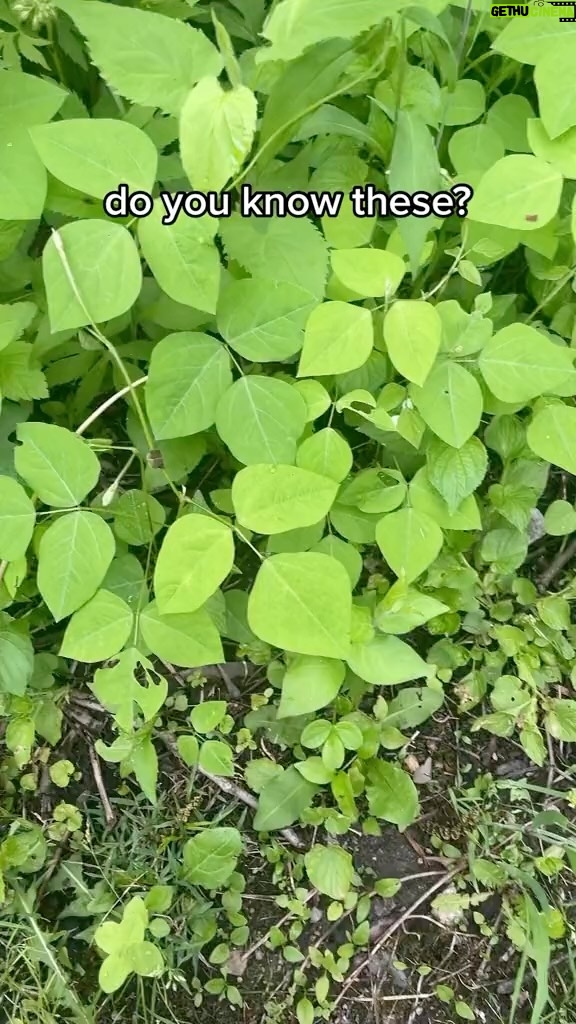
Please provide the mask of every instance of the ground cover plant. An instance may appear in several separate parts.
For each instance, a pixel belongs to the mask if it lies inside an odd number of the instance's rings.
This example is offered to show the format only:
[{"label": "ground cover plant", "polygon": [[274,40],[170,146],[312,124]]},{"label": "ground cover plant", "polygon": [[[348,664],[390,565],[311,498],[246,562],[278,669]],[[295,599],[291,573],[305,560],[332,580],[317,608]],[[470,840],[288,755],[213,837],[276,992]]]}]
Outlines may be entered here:
[{"label": "ground cover plant", "polygon": [[[576,836],[572,746],[576,741],[574,570],[576,522],[576,260],[576,24],[539,9],[520,17],[482,3],[394,0],[144,0],[128,5],[90,0],[0,0],[0,938],[0,1020],[16,1024],[243,1021],[252,1023],[483,1022],[574,1024]],[[281,214],[285,196],[340,196],[338,213]],[[398,202],[362,216],[350,193],[370,187]],[[244,187],[273,195],[271,216],[241,214]],[[429,216],[409,196],[446,196]]]}]

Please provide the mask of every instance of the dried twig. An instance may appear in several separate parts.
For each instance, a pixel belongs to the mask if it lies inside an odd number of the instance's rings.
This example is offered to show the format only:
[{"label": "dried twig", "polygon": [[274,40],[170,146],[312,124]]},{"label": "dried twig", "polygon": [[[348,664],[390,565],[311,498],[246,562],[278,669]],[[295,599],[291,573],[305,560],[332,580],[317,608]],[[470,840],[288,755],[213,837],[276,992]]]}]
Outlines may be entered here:
[{"label": "dried twig", "polygon": [[414,913],[424,903],[437,891],[445,887],[461,870],[462,866],[460,865],[442,876],[440,880],[435,883],[390,925],[372,948],[367,956],[349,976],[334,1002],[334,1008],[342,1001],[348,991],[369,965],[371,959],[384,945],[388,940]]},{"label": "dried twig", "polygon": [[92,744],[89,744],[88,750],[93,774],[103,808],[107,827],[112,828],[116,821],[116,816],[111,806],[104,784],[101,773],[99,759],[97,754]]},{"label": "dried twig", "polygon": [[[227,794],[255,810],[259,803],[254,796],[245,789],[230,779],[219,776],[215,776],[196,765],[196,770],[203,776]],[[304,845],[294,830],[290,828],[283,828],[280,833],[290,845],[297,849],[303,849]],[[162,733],[158,736],[171,753],[178,759],[182,760],[173,737],[166,733]]]},{"label": "dried twig", "polygon": [[576,537],[566,547],[558,553],[546,569],[540,576],[538,580],[538,587],[541,592],[546,591],[554,580],[561,572],[570,560],[576,556]]}]

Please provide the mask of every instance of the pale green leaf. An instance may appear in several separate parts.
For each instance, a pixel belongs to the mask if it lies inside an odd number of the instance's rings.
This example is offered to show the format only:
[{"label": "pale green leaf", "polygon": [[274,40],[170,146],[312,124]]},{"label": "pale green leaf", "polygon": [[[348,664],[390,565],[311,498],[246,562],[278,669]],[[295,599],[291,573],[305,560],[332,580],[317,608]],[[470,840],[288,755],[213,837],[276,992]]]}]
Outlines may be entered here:
[{"label": "pale green leaf", "polygon": [[254,532],[264,534],[275,534],[316,524],[328,513],[336,497],[338,485],[334,480],[293,466],[260,464],[247,466],[235,476],[232,488],[232,498],[238,522]]},{"label": "pale green leaf", "polygon": [[514,154],[502,158],[484,173],[468,205],[468,214],[471,220],[517,230],[532,231],[539,229],[553,218],[558,210],[562,188],[562,177],[558,169],[541,159],[532,155]]},{"label": "pale green leaf", "polygon": [[399,256],[381,249],[367,248],[333,250],[331,256],[332,268],[338,279],[344,286],[361,297],[385,297],[389,300],[397,290],[406,272],[405,263]]},{"label": "pale green leaf", "polygon": [[296,284],[255,278],[230,281],[220,295],[217,315],[219,331],[232,348],[248,360],[262,362],[277,362],[294,355],[303,347],[305,323],[316,304],[315,297]]},{"label": "pale green leaf", "polygon": [[[39,219],[45,206],[47,190],[47,177],[46,170],[33,145],[27,129],[16,126],[8,128],[1,127],[0,152],[0,220],[30,221]],[[4,70],[1,75],[8,74]]]},{"label": "pale green leaf", "polygon": [[204,77],[193,88],[185,101],[180,114],[180,153],[185,172],[193,188],[205,192],[211,190],[219,193],[239,169],[250,150],[256,128],[257,102],[253,92],[242,84],[224,91],[216,77]]},{"label": "pale green leaf", "polygon": [[443,534],[438,524],[425,513],[412,507],[401,509],[384,516],[376,527],[376,541],[384,557],[397,576],[405,579],[408,584],[418,578],[431,564],[439,554],[443,544]]},{"label": "pale green leaf", "polygon": [[23,695],[29,682],[32,678],[34,669],[34,650],[30,639],[22,625],[14,620],[4,612],[0,612],[0,693]]},{"label": "pale green leaf", "polygon": [[418,411],[429,428],[447,444],[459,449],[475,432],[480,424],[483,408],[483,395],[479,384],[470,372],[456,362],[445,361],[437,364],[429,374],[422,388],[411,387],[410,395]]},{"label": "pale green leaf", "polygon": [[427,469],[429,480],[447,504],[451,512],[455,512],[466,498],[475,492],[482,482],[488,469],[488,459],[485,447],[477,437],[471,437],[458,449],[438,443],[431,445],[428,452]]},{"label": "pale green leaf", "polygon": [[67,626],[59,653],[63,657],[89,663],[104,661],[110,659],[120,651],[129,638],[133,623],[133,613],[129,606],[118,596],[103,589],[98,591],[90,601],[74,613]]},{"label": "pale green leaf", "polygon": [[182,517],[170,526],[163,540],[158,556],[154,573],[154,589],[159,610],[163,615],[193,612],[200,608],[217,589],[232,569],[234,558],[234,541],[232,532],[228,526],[206,515],[193,513]]},{"label": "pale green leaf", "polygon": [[205,607],[191,613],[160,615],[156,603],[152,602],[141,613],[139,619],[140,631],[145,642],[153,654],[171,664],[186,668],[198,668],[208,664],[219,664],[225,660],[218,632]]},{"label": "pale green leaf", "polygon": [[232,383],[229,357],[223,345],[205,333],[182,332],[169,335],[156,344],[153,350],[146,387],[146,404],[152,427],[157,439],[179,438],[204,431],[214,423],[219,400]]},{"label": "pale green leaf", "polygon": [[576,39],[576,23],[561,23],[558,18],[542,17],[530,17],[526,19],[517,18],[507,22],[503,30],[497,36],[492,47],[495,51],[522,63],[535,64],[543,57],[556,52],[557,48],[568,39],[573,43]]},{"label": "pale green leaf", "polygon": [[351,651],[347,659],[348,664],[354,673],[366,681],[374,685],[396,685],[430,675],[430,667],[413,648],[403,641],[392,635],[380,636],[376,635],[366,643],[352,644]]},{"label": "pale green leaf", "polygon": [[220,436],[235,457],[245,465],[256,464],[292,463],[295,459],[297,442],[305,429],[307,414],[306,404],[294,387],[282,380],[258,375],[240,377],[223,395],[217,408],[216,427]]},{"label": "pale green leaf", "polygon": [[309,850],[304,859],[306,873],[311,884],[320,892],[335,900],[343,901],[349,893],[354,875],[354,869],[351,854],[337,845],[324,846],[317,843]]},{"label": "pale green leaf", "polygon": [[322,376],[346,373],[359,368],[367,361],[373,349],[374,335],[372,316],[369,310],[342,301],[334,301],[321,304],[310,315],[306,325],[304,343],[297,374],[299,377],[308,376]]},{"label": "pale green leaf", "polygon": [[327,658],[303,656],[296,656],[289,664],[282,681],[281,698],[277,718],[295,717],[315,711],[331,703],[337,695],[345,678],[345,666],[341,661]]},{"label": "pale green leaf", "polygon": [[[113,715],[118,726],[123,732],[132,733],[134,716],[134,703],[138,706],[146,722],[152,722],[164,703],[168,692],[168,685],[165,679],[157,674],[151,661],[133,647],[120,652],[114,666],[99,669],[95,672],[94,681],[90,687],[96,697],[109,712]],[[143,684],[137,678],[143,676]]]},{"label": "pale green leaf", "polygon": [[353,460],[353,454],[349,444],[338,432],[331,427],[326,427],[305,440],[299,447],[296,456],[296,463],[298,467],[332,479],[339,483],[348,475],[352,468]]},{"label": "pale green leaf", "polygon": [[20,484],[10,477],[0,476],[0,559],[10,562],[21,558],[25,553],[32,537],[35,523],[35,509],[30,499]]},{"label": "pale green leaf", "polygon": [[526,403],[537,396],[547,392],[552,393],[566,383],[574,368],[574,350],[551,342],[534,328],[522,323],[512,323],[499,331],[487,342],[480,354],[478,364],[486,383],[497,399],[510,404]]},{"label": "pale green leaf", "polygon": [[576,408],[554,403],[546,407],[536,414],[529,426],[527,432],[527,442],[532,451],[539,457],[563,469],[572,474],[576,474]]},{"label": "pale green leaf", "polygon": [[71,507],[79,504],[96,485],[100,472],[100,465],[97,457],[85,440],[56,424],[34,423],[19,423],[17,430],[17,439],[23,443],[15,449],[14,457],[16,470],[44,504],[59,508]]},{"label": "pale green leaf", "polygon": [[218,222],[209,216],[191,218],[181,213],[173,224],[162,224],[165,208],[156,201],[150,214],[138,222],[138,235],[143,255],[159,285],[166,294],[177,303],[210,313],[215,314],[220,284],[221,270],[219,255],[214,240]]},{"label": "pale green leaf", "polygon": [[348,39],[356,36],[380,22],[402,6],[401,0],[391,0],[384,11],[380,0],[356,0],[352,6],[348,0],[284,0],[275,6],[264,26],[262,33],[273,45],[261,53],[262,60],[291,60],[298,56],[311,45],[336,37]]},{"label": "pale green leaf", "polygon": [[384,322],[384,336],[389,356],[397,371],[410,381],[418,385],[423,385],[433,365],[440,346],[442,331],[442,323],[438,314],[433,306],[427,302],[412,300],[399,300],[388,310]]},{"label": "pale green leaf", "polygon": [[351,590],[350,579],[343,565],[331,556],[314,552],[278,554],[268,557],[259,570],[248,602],[248,620],[250,627],[259,638],[276,647],[300,654],[341,659],[347,657],[349,652],[351,620]]},{"label": "pale green leaf", "polygon": [[302,812],[310,806],[318,788],[303,777],[294,766],[290,767],[266,784],[259,795],[258,808],[254,819],[253,826],[256,831],[269,832],[288,827],[298,821]]},{"label": "pale green leaf", "polygon": [[226,883],[233,872],[243,847],[241,835],[238,829],[229,827],[206,828],[186,842],[183,849],[183,871],[185,879],[193,885],[200,885],[208,889],[218,889]]},{"label": "pale green leaf", "polygon": [[551,139],[555,139],[576,125],[576,79],[574,73],[574,65],[575,43],[573,38],[564,35],[553,49],[546,52],[537,60],[534,72],[534,82],[538,95],[540,116],[543,124]]},{"label": "pale green leaf", "polygon": [[223,219],[220,225],[220,231],[228,257],[237,260],[253,277],[270,281],[297,285],[320,302],[324,296],[328,267],[328,253],[326,243],[322,235],[308,218],[274,217],[263,219],[243,218],[236,212],[229,218]]},{"label": "pale green leaf", "polygon": [[67,93],[57,84],[49,78],[44,78],[14,70],[8,70],[4,68],[0,75],[0,123],[2,134],[6,128],[17,127],[28,128],[51,120],[67,98]]},{"label": "pale green leaf", "polygon": [[85,511],[69,512],[55,521],[42,535],[39,546],[37,579],[39,590],[51,613],[57,622],[76,611],[92,597],[100,586],[109,567],[115,551],[115,541],[109,526],[96,514]]}]

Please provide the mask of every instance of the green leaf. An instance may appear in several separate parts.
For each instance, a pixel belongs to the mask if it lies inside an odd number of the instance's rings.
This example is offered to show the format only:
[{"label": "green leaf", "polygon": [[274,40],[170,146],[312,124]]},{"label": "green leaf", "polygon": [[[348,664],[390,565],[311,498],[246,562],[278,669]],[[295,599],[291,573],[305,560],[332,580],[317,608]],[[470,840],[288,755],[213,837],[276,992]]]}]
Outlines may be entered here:
[{"label": "green leaf", "polygon": [[156,603],[152,602],[140,613],[139,624],[142,636],[152,653],[166,662],[187,668],[197,668],[209,664],[219,664],[225,660],[218,631],[207,611],[203,607],[191,613],[160,615]]},{"label": "green leaf", "polygon": [[169,335],[156,344],[153,350],[146,387],[146,406],[156,439],[180,438],[205,430],[214,423],[219,400],[232,383],[229,357],[223,345],[206,333],[183,332]]},{"label": "green leaf", "polygon": [[562,23],[556,18],[531,17],[527,19],[516,19],[509,21],[495,39],[492,48],[497,52],[505,55],[520,63],[535,64],[544,56],[557,51],[558,45],[562,45],[568,37],[572,43],[576,32],[576,24]]},{"label": "green leaf", "polygon": [[102,589],[97,592],[92,599],[73,615],[66,629],[60,650],[60,656],[88,663],[105,661],[111,658],[121,650],[129,638],[133,623],[133,613],[129,606],[119,597]]},{"label": "green leaf", "polygon": [[267,558],[259,570],[250,595],[248,606],[248,620],[250,627],[259,638],[278,648],[300,654],[340,659],[348,657],[351,622],[351,596],[350,579],[342,564],[330,556],[311,552],[272,555]]},{"label": "green leaf", "polygon": [[348,475],[352,468],[353,460],[353,455],[349,444],[337,431],[330,427],[326,427],[305,440],[299,447],[296,456],[296,463],[298,467],[332,479],[339,483]]},{"label": "green leaf", "polygon": [[233,872],[243,848],[242,838],[238,829],[230,827],[207,828],[187,841],[183,849],[183,874],[186,881],[193,885],[200,885],[208,889],[218,889],[224,886]]},{"label": "green leaf", "polygon": [[35,317],[37,312],[37,308],[35,304],[30,302],[17,302],[7,305],[0,305],[0,350],[4,349],[13,342],[19,339],[25,329],[30,326]]},{"label": "green leaf", "polygon": [[32,677],[34,668],[34,651],[30,638],[17,622],[4,612],[0,612],[0,693],[23,695]]},{"label": "green leaf", "polygon": [[257,103],[253,92],[243,84],[224,91],[216,77],[204,77],[191,90],[183,105],[180,116],[180,153],[185,172],[193,188],[205,192],[211,190],[219,193],[239,169],[250,151],[256,127]]},{"label": "green leaf", "polygon": [[331,556],[342,564],[349,576],[352,589],[356,586],[361,574],[363,566],[362,558],[358,550],[352,545],[331,534],[324,537],[318,544],[314,545],[310,550]]},{"label": "green leaf", "polygon": [[39,591],[57,623],[77,610],[89,600],[100,586],[109,567],[115,552],[115,541],[109,526],[96,514],[84,511],[69,513],[57,519],[40,538],[37,581]]},{"label": "green leaf", "polygon": [[264,534],[275,534],[316,524],[327,514],[333,503],[338,490],[338,483],[328,478],[293,466],[264,464],[248,466],[236,474],[232,487],[232,498],[238,522],[254,532]]},{"label": "green leaf", "polygon": [[545,719],[546,729],[553,738],[561,741],[570,743],[576,741],[576,701],[572,700],[558,699],[553,698],[549,701],[548,712]]},{"label": "green leaf", "polygon": [[310,882],[319,892],[335,900],[343,901],[349,893],[353,882],[354,872],[353,862],[350,853],[336,845],[326,846],[316,844],[306,854],[304,860],[307,875]]},{"label": "green leaf", "polygon": [[23,443],[16,448],[14,456],[16,470],[45,505],[61,508],[72,507],[80,503],[96,485],[100,472],[100,465],[97,457],[86,441],[64,428],[53,424],[37,423],[20,423],[17,428],[17,438]]},{"label": "green leaf", "polygon": [[469,79],[461,79],[456,82],[452,90],[443,89],[443,104],[442,119],[444,124],[449,126],[469,124],[481,117],[485,110],[486,97],[484,87],[480,81],[471,78]]},{"label": "green leaf", "polygon": [[413,729],[424,722],[439,710],[444,701],[444,693],[432,687],[408,687],[401,690],[395,698],[389,703],[385,722],[386,727],[393,726],[399,729]]},{"label": "green leaf", "polygon": [[429,428],[447,444],[457,449],[461,448],[476,431],[480,423],[483,409],[483,398],[481,388],[471,373],[457,363],[449,361],[444,361],[435,366],[429,374],[423,388],[410,388],[410,394],[418,411]]},{"label": "green leaf", "polygon": [[314,1007],[310,1000],[306,997],[300,998],[296,1007],[296,1015],[298,1024],[313,1024],[314,1016]]},{"label": "green leaf", "polygon": [[114,516],[114,531],[119,539],[132,546],[140,546],[149,544],[165,523],[165,512],[163,506],[151,495],[141,490],[133,489],[123,493],[111,506]]},{"label": "green leaf", "polygon": [[137,127],[123,120],[82,118],[65,120],[31,129],[31,138],[40,157],[50,174],[70,187],[102,200],[108,192],[117,190],[120,183],[126,183],[129,190],[151,192],[156,178],[158,158],[156,147],[148,136]]},{"label": "green leaf", "polygon": [[344,680],[346,670],[342,662],[334,659],[304,656],[296,656],[289,664],[282,681],[281,698],[277,718],[295,717],[313,712],[330,704],[336,697]]},{"label": "green leaf", "polygon": [[549,341],[536,329],[521,323],[513,323],[497,332],[485,345],[479,357],[479,367],[488,387],[499,400],[511,404],[526,403],[540,394],[554,392],[565,383],[573,371],[574,351],[564,346]]},{"label": "green leaf", "polygon": [[367,248],[358,248],[354,249],[341,249],[332,252],[331,257],[332,268],[338,279],[342,284],[360,297],[385,297],[389,300],[397,290],[406,272],[405,262],[398,256],[385,250]]},{"label": "green leaf", "polygon": [[376,541],[384,557],[397,576],[404,578],[407,583],[414,581],[435,561],[443,545],[443,534],[437,523],[424,512],[412,507],[398,510],[383,517],[379,522],[376,529]]},{"label": "green leaf", "polygon": [[177,744],[178,752],[185,764],[191,767],[197,765],[199,753],[199,743],[196,737],[191,735],[180,735],[177,740]]},{"label": "green leaf", "polygon": [[347,662],[352,671],[362,679],[374,685],[396,685],[430,675],[431,671],[430,666],[406,643],[391,635],[381,636],[376,635],[366,643],[352,644]]},{"label": "green leaf", "polygon": [[551,503],[546,510],[544,520],[547,534],[554,536],[563,536],[576,531],[576,510],[572,504],[564,500],[556,500]]},{"label": "green leaf", "polygon": [[297,285],[320,302],[324,296],[328,265],[327,245],[322,235],[309,219],[303,219],[271,217],[264,220],[242,217],[236,212],[221,222],[220,231],[228,258],[237,260],[254,278]]},{"label": "green leaf", "polygon": [[260,464],[292,463],[295,459],[297,442],[304,431],[307,415],[306,404],[295,388],[285,381],[258,375],[240,377],[221,398],[216,412],[216,427],[220,436],[235,457],[245,465]]},{"label": "green leaf", "polygon": [[290,767],[267,783],[259,795],[258,808],[253,823],[254,831],[267,832],[276,831],[290,826],[298,821],[303,811],[309,807],[317,791],[317,787],[303,778],[294,766]]},{"label": "green leaf", "polygon": [[42,269],[47,296],[50,324],[53,332],[85,326],[92,323],[99,324],[119,316],[129,310],[138,297],[142,284],[142,272],[137,248],[128,230],[117,223],[95,219],[81,220],[66,224],[53,233],[44,248],[42,256]]},{"label": "green leaf", "polygon": [[374,620],[376,627],[384,633],[397,635],[407,633],[424,624],[431,619],[450,610],[447,606],[431,596],[420,593],[415,589],[406,587],[400,580],[390,588],[383,599],[377,604],[374,614]]},{"label": "green leaf", "polygon": [[161,950],[151,942],[147,941],[131,944],[126,951],[133,972],[143,977],[156,977],[163,973],[165,965]]},{"label": "green leaf", "polygon": [[199,756],[199,765],[202,770],[216,776],[227,777],[233,777],[234,773],[234,768],[233,751],[227,744],[221,741],[214,740],[204,741],[200,749]]},{"label": "green leaf", "polygon": [[438,442],[430,446],[428,453],[428,462],[427,471],[429,480],[447,504],[451,512],[455,512],[466,498],[477,490],[484,479],[488,468],[488,458],[486,449],[478,437],[470,437],[460,448],[456,449],[442,444]]},{"label": "green leaf", "polygon": [[[119,653],[115,666],[96,670],[90,689],[107,710],[113,714],[118,727],[122,732],[131,733],[133,729],[134,711],[134,703],[138,706],[146,722],[153,721],[168,695],[168,685],[165,679],[157,675],[152,662],[133,647]],[[144,678],[144,685],[138,680],[137,675]]]},{"label": "green leaf", "polygon": [[51,120],[67,98],[68,93],[50,79],[3,68],[0,78],[0,125],[3,130],[13,127],[28,128]]},{"label": "green leaf", "polygon": [[297,284],[286,282],[253,278],[230,281],[221,292],[217,312],[218,330],[233,349],[248,360],[262,362],[277,362],[295,355],[303,347],[305,322],[316,305],[315,297]]},{"label": "green leaf", "polygon": [[534,72],[534,82],[538,95],[539,109],[542,122],[551,139],[556,138],[576,125],[576,84],[573,73],[574,49],[574,39],[565,37],[558,42],[553,51],[546,52],[537,60]]},{"label": "green leaf", "polygon": [[297,374],[298,377],[311,376],[323,376],[346,373],[359,368],[367,361],[373,349],[374,337],[372,317],[369,310],[344,302],[335,301],[323,303],[311,312],[306,325],[304,343]]},{"label": "green leaf", "polygon": [[504,141],[494,128],[486,124],[482,124],[462,129],[454,133],[449,140],[448,149],[451,160],[459,176],[464,180],[472,173],[484,172],[505,155],[505,148]]},{"label": "green leaf", "polygon": [[2,145],[0,149],[0,220],[13,220],[26,221],[39,219],[44,208],[47,191],[47,176],[45,168],[32,143],[27,129],[16,127],[2,128]]},{"label": "green leaf", "polygon": [[405,771],[398,767],[389,763],[381,761],[371,763],[369,774],[369,780],[366,790],[371,815],[397,825],[401,832],[417,818],[419,813],[419,801],[416,788],[412,780]]},{"label": "green leaf", "polygon": [[191,27],[178,19],[137,9],[116,6],[97,0],[57,0],[57,6],[70,16],[88,42],[92,59],[111,88],[134,103],[147,107],[159,107],[167,113],[178,114],[192,86],[203,77],[218,74],[222,67],[222,59],[216,48],[202,32]]},{"label": "green leaf", "polygon": [[534,156],[521,154],[503,157],[485,172],[476,188],[468,206],[468,216],[474,221],[524,231],[534,231],[546,224],[552,219],[558,210],[562,188],[562,177],[559,171],[547,162]]},{"label": "green leaf", "polygon": [[228,526],[206,515],[193,513],[184,516],[171,525],[164,538],[157,560],[154,575],[154,590],[161,615],[193,612],[200,608],[216,590],[232,569],[234,558],[234,541],[232,532]]},{"label": "green leaf", "polygon": [[452,513],[446,501],[439,494],[429,481],[426,469],[422,468],[415,475],[410,483],[409,492],[409,497],[414,509],[433,519],[441,529],[452,530],[477,530],[482,528],[480,513],[475,497],[471,495],[465,499],[456,511]]},{"label": "green leaf", "polygon": [[292,60],[313,44],[336,37],[347,39],[355,37],[383,20],[402,5],[398,0],[394,0],[384,12],[378,0],[356,0],[353,7],[345,0],[285,0],[274,8],[264,25],[262,34],[273,44],[259,55],[264,60]]},{"label": "green leaf", "polygon": [[30,499],[20,484],[10,477],[0,476],[0,559],[10,562],[20,558],[25,554],[33,534],[35,522],[35,509]]},{"label": "green leaf", "polygon": [[[411,193],[421,191],[434,193],[443,187],[441,173],[436,144],[428,127],[416,111],[399,109],[396,116],[396,127],[388,174],[388,186],[391,192],[400,191]],[[431,219],[412,216],[398,219],[398,232],[403,241],[409,256],[412,275],[415,276],[419,267],[427,235],[431,227]]]},{"label": "green leaf", "polygon": [[530,118],[527,123],[528,140],[533,153],[537,156],[556,166],[564,177],[576,178],[576,128],[571,129],[556,138],[552,139],[543,124],[542,120],[535,118]]},{"label": "green leaf", "polygon": [[226,701],[212,700],[208,700],[196,705],[192,710],[190,717],[190,722],[196,731],[202,733],[209,733],[215,730],[222,721],[226,714],[227,710],[227,706]]},{"label": "green leaf", "polygon": [[143,255],[156,280],[164,292],[177,303],[213,314],[216,310],[221,277],[220,259],[214,240],[218,225],[217,221],[209,216],[191,218],[181,213],[173,224],[162,224],[165,207],[156,202],[151,213],[138,222],[138,235]]},{"label": "green leaf", "polygon": [[427,302],[412,300],[397,300],[387,312],[384,322],[384,336],[389,356],[397,371],[407,379],[418,385],[423,385],[433,365],[440,346],[442,331],[442,323],[436,309]]},{"label": "green leaf", "polygon": [[576,408],[557,403],[547,406],[535,415],[527,430],[527,441],[530,448],[536,455],[544,460],[560,467],[570,473],[576,474],[576,450],[575,446],[576,430]]}]

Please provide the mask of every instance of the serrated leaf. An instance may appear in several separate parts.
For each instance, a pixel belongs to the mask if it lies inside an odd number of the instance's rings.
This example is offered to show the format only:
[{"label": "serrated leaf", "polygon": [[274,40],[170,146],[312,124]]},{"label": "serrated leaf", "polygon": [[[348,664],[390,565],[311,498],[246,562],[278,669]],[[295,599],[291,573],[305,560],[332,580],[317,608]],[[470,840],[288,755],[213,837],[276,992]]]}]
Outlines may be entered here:
[{"label": "serrated leaf", "polygon": [[228,257],[237,260],[253,277],[271,281],[296,285],[309,293],[319,302],[324,296],[328,265],[327,245],[322,235],[308,218],[272,217],[264,220],[242,217],[236,212],[230,217],[221,221],[220,231]]},{"label": "serrated leaf", "polygon": [[477,490],[485,477],[488,467],[488,457],[485,447],[477,437],[470,437],[461,447],[455,448],[437,443],[431,446],[428,453],[427,467],[428,479],[444,500],[451,512],[455,512],[466,498]]},{"label": "serrated leaf", "polygon": [[234,558],[234,540],[230,528],[217,520],[205,515],[193,513],[182,517],[170,526],[163,540],[157,560],[154,575],[154,589],[159,609],[162,615],[194,612],[203,605],[216,590],[232,569]]}]

